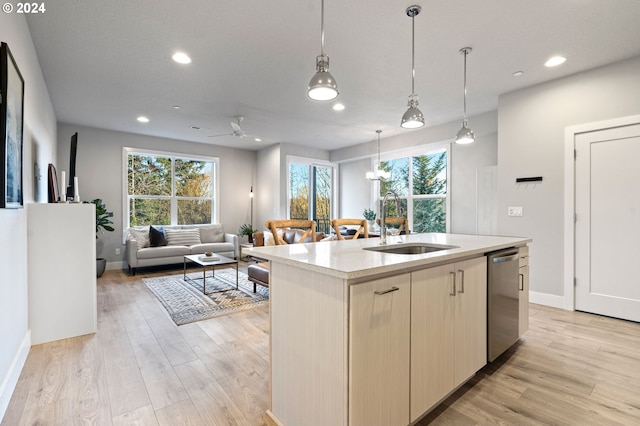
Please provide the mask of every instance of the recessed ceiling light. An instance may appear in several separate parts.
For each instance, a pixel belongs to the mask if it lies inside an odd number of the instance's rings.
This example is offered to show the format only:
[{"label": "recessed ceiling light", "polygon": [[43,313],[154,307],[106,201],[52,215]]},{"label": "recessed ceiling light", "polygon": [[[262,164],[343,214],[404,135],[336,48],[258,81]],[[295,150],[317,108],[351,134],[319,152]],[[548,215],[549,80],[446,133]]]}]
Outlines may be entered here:
[{"label": "recessed ceiling light", "polygon": [[260,138],[255,138],[254,140],[257,142],[261,142],[263,140]]},{"label": "recessed ceiling light", "polygon": [[341,103],[335,103],[332,108],[336,111],[341,111],[345,109],[345,106]]},{"label": "recessed ceiling light", "polygon": [[176,52],[172,57],[173,60],[178,63],[183,64],[188,64],[192,62],[190,57],[186,54],[182,52]]},{"label": "recessed ceiling light", "polygon": [[560,56],[555,56],[550,58],[546,61],[544,65],[547,67],[554,67],[563,64],[567,59],[566,57]]},{"label": "recessed ceiling light", "polygon": [[514,78],[515,77],[519,77],[523,75],[525,73],[522,71],[517,71],[513,73]]},{"label": "recessed ceiling light", "polygon": [[150,121],[149,118],[148,118],[144,116],[139,116],[138,118],[137,116],[137,121],[141,122],[142,123],[148,123]]},{"label": "recessed ceiling light", "polygon": [[173,105],[172,108],[178,110],[182,108],[178,105]]}]

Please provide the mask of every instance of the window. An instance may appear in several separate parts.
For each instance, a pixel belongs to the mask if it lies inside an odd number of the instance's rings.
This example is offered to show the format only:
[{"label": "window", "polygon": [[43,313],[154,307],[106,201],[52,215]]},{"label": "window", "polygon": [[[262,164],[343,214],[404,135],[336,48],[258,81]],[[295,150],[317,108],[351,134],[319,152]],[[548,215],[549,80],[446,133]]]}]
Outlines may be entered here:
[{"label": "window", "polygon": [[[388,190],[393,190],[399,195],[403,212],[409,220],[409,225],[412,232],[447,232],[447,149],[442,149],[438,151],[391,159],[381,162],[381,168],[391,173],[390,179],[382,182],[379,187],[379,196],[380,210],[382,207],[382,199]],[[395,203],[387,202],[387,216],[398,216]]]},{"label": "window", "polygon": [[173,225],[213,223],[216,217],[215,195],[216,191],[215,173],[218,160],[214,158],[186,158],[171,154],[163,153],[136,152],[125,148],[126,165],[127,197],[126,204],[127,226],[152,225]]},{"label": "window", "polygon": [[311,219],[316,221],[318,232],[329,233],[333,194],[333,167],[329,165],[323,165],[306,162],[305,159],[296,158],[289,161],[288,174],[288,207],[289,219]]}]

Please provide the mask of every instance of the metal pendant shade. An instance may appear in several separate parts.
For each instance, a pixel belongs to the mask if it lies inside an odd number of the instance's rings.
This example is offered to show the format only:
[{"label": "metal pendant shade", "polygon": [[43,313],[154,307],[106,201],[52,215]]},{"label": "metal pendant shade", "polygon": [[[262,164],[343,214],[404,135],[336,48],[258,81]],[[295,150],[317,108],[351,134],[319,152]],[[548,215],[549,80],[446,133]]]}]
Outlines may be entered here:
[{"label": "metal pendant shade", "polygon": [[424,116],[418,108],[418,97],[415,93],[415,27],[414,18],[421,12],[421,7],[417,5],[414,5],[407,8],[406,11],[407,16],[412,17],[412,92],[409,98],[408,105],[408,109],[404,114],[401,121],[401,127],[410,129],[417,128],[424,126],[425,122]]},{"label": "metal pendant shade", "polygon": [[339,93],[336,81],[330,73],[329,70],[329,58],[324,51],[324,0],[322,0],[321,5],[321,54],[316,59],[316,73],[311,79],[308,86],[308,96],[312,99],[322,101],[331,100],[337,97]]},{"label": "metal pendant shade", "polygon": [[464,112],[462,128],[457,133],[455,142],[458,144],[469,144],[475,142],[475,137],[474,133],[468,126],[468,121],[466,109],[466,91],[467,93],[466,84],[466,61],[467,55],[473,50],[469,46],[464,48],[460,49],[459,53],[464,55],[464,89],[463,96],[464,108]]}]

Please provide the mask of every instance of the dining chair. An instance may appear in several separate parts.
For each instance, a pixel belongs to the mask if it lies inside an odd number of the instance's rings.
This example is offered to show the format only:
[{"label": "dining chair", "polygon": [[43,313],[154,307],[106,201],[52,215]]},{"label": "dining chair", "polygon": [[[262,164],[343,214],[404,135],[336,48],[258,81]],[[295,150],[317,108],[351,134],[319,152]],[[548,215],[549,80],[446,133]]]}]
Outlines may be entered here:
[{"label": "dining chair", "polygon": [[[338,240],[353,239],[357,239],[362,233],[364,238],[369,238],[368,227],[367,220],[363,219],[344,218],[340,219],[335,219],[331,220],[331,225],[335,232]],[[340,231],[340,226],[359,226],[356,229],[355,234],[346,236],[342,235]]]},{"label": "dining chair", "polygon": [[271,231],[276,245],[284,245],[289,244],[286,240],[282,238],[282,233],[277,230],[294,229],[304,230],[304,232],[298,241],[304,241],[311,235],[311,241],[316,242],[316,222],[312,220],[292,219],[288,220],[269,220],[265,222],[265,226]]}]

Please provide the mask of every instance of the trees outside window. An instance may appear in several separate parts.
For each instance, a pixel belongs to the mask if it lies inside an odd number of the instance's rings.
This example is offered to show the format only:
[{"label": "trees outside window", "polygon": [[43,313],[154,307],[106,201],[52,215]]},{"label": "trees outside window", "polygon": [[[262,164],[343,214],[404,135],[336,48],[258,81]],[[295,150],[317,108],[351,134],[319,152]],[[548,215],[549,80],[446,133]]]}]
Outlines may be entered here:
[{"label": "trees outside window", "polygon": [[215,185],[214,178],[217,159],[193,159],[161,154],[131,152],[127,153],[127,184],[128,226],[151,225],[172,225],[213,223],[215,208]]},{"label": "trees outside window", "polygon": [[[381,168],[391,173],[390,179],[380,182],[379,203],[380,210],[382,206],[382,200],[387,191],[392,190],[398,194],[401,200],[402,216],[406,216],[409,220],[409,225],[412,232],[446,232],[447,162],[447,150],[438,152],[397,158],[381,162]],[[400,216],[393,201],[387,204],[387,216],[391,217]]]},{"label": "trees outside window", "polygon": [[288,195],[289,215],[289,219],[311,219],[317,221],[317,231],[329,233],[330,227],[333,187],[333,167],[323,165],[311,164],[300,162],[289,162],[289,179],[288,183],[289,189]]}]

